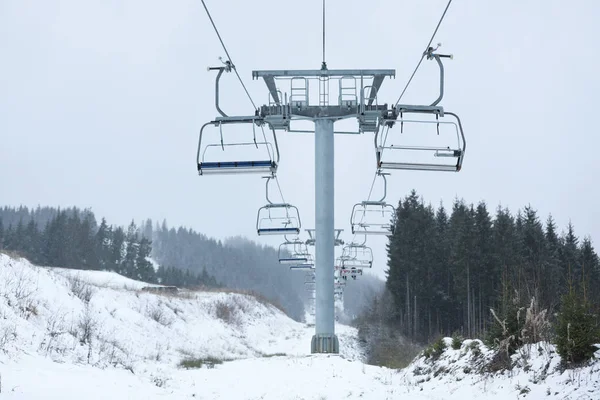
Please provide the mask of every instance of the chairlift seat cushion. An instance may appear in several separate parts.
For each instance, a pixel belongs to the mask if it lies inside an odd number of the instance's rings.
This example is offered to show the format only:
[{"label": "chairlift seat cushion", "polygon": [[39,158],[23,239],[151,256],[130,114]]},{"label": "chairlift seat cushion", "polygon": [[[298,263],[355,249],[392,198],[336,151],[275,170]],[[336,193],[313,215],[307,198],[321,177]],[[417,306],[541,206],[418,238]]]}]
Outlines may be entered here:
[{"label": "chairlift seat cushion", "polygon": [[295,227],[291,227],[289,228],[262,228],[257,230],[258,235],[264,234],[268,235],[270,234],[274,235],[279,234],[285,234],[294,233],[298,234],[300,233],[300,229]]},{"label": "chairlift seat cushion", "polygon": [[260,168],[275,168],[277,164],[273,161],[267,160],[260,160],[258,161],[237,161],[215,162],[202,162],[198,164],[198,168],[201,169],[229,168],[253,168],[251,167]]}]

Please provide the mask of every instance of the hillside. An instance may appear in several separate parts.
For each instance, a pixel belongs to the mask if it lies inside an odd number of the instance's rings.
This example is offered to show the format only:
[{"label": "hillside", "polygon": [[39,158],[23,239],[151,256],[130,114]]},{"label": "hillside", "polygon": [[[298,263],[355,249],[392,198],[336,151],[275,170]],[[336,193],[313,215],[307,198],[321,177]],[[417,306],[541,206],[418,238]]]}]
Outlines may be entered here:
[{"label": "hillside", "polygon": [[[494,399],[515,398],[522,390],[527,398],[536,399],[547,398],[548,390],[557,399],[596,399],[600,397],[600,363],[562,373],[557,369],[559,358],[544,344],[541,355],[532,350],[528,369],[521,363],[511,373],[479,374],[476,367],[490,352],[481,345],[479,356],[474,358],[468,340],[460,351],[446,349],[438,360],[418,358],[405,370],[393,370],[363,364],[355,329],[342,325],[336,325],[341,347],[341,355],[309,355],[309,343],[314,329],[292,320],[274,306],[248,295],[238,293],[181,291],[173,295],[151,293],[141,290],[146,284],[113,273],[41,267],[0,254],[0,357],[1,395],[3,399],[101,399],[112,398],[143,399],[167,398],[172,399],[354,399],[461,399],[475,397]],[[179,365],[184,359],[196,364],[204,360],[202,368],[185,369]]]}]

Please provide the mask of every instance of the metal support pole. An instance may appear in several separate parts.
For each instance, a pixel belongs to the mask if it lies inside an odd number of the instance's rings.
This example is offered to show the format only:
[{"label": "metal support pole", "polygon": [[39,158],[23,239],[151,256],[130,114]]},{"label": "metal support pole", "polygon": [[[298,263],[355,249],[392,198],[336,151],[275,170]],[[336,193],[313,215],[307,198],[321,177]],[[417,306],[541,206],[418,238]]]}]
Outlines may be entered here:
[{"label": "metal support pole", "polygon": [[315,332],[311,344],[311,353],[339,353],[339,345],[334,326],[334,264],[335,260],[334,247],[334,140],[333,119],[316,119],[315,124],[315,209],[316,219],[315,223],[316,231],[316,262],[315,266],[316,278],[316,309]]}]

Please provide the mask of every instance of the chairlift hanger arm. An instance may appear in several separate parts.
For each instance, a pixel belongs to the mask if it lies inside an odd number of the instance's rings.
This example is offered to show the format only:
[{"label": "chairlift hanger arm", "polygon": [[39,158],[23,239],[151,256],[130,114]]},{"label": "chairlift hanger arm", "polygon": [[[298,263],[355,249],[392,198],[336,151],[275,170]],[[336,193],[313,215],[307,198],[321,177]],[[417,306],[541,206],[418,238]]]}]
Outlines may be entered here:
[{"label": "chairlift hanger arm", "polygon": [[[231,72],[231,70],[235,68],[230,60],[223,62],[225,66],[215,67],[208,67],[207,69],[208,71],[215,70],[219,71],[216,78],[215,87],[215,105],[218,112],[224,117],[228,117],[221,109],[219,105],[219,82],[223,72]],[[223,60],[220,58],[221,62]]]},{"label": "chairlift hanger arm", "polygon": [[433,53],[441,46],[441,42],[436,48],[430,47],[427,50],[424,54],[424,56],[427,56],[427,59],[435,59],[439,67],[440,71],[440,93],[438,97],[430,106],[436,106],[442,100],[444,93],[444,67],[441,58],[448,58],[453,59],[453,55],[445,55]]}]

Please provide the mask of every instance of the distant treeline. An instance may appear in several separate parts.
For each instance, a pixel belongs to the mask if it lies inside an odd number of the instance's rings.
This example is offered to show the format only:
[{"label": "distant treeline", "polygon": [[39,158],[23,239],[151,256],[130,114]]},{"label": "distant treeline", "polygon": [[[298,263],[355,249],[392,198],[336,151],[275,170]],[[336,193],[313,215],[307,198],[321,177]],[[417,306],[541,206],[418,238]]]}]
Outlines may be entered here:
[{"label": "distant treeline", "polygon": [[300,321],[304,319],[304,306],[308,297],[304,283],[304,273],[293,272],[286,266],[278,263],[278,250],[269,246],[264,246],[242,237],[230,238],[224,241],[216,240],[189,228],[182,227],[170,228],[164,220],[160,225],[148,220],[143,225],[143,234],[154,239],[152,258],[162,264],[173,265],[196,272],[206,267],[208,273],[228,288],[246,290],[260,293],[268,300],[281,306],[291,318]]},{"label": "distant treeline", "polygon": [[387,308],[385,318],[406,337],[427,341],[440,334],[449,335],[457,331],[469,337],[484,337],[495,323],[490,309],[494,309],[500,317],[510,308],[520,307],[524,310],[533,297],[550,316],[559,310],[561,296],[577,288],[594,307],[600,305],[600,263],[589,236],[581,240],[575,235],[573,225],[569,224],[564,234],[559,234],[551,215],[543,225],[532,206],[528,206],[514,215],[507,209],[499,207],[492,218],[484,201],[475,206],[466,204],[463,200],[455,200],[450,213],[441,205],[436,209],[426,204],[414,191],[398,203],[394,223],[395,229],[388,246],[387,288],[391,296],[392,306]]},{"label": "distant treeline", "polygon": [[48,207],[40,207],[30,210],[26,207],[10,208],[0,208],[0,249],[17,252],[35,264],[48,266],[83,269],[114,271],[130,278],[146,282],[182,286],[218,286],[215,278],[209,275],[205,269],[195,272],[182,270],[173,266],[154,268],[150,258],[152,251],[151,237],[145,236],[132,220],[127,228],[109,225],[103,217],[99,226],[93,213],[89,210],[81,210],[75,207],[63,209]]}]

